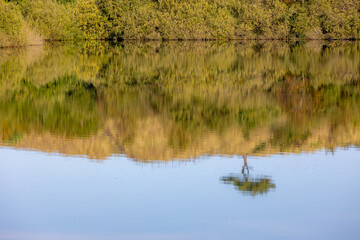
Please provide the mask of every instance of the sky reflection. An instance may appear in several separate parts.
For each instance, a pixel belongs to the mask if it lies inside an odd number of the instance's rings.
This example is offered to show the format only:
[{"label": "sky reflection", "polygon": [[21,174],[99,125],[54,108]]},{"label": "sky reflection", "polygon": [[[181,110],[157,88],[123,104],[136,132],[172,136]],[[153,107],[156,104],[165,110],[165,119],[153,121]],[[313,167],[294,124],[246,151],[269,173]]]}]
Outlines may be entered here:
[{"label": "sky reflection", "polygon": [[241,194],[232,186],[224,185],[219,179],[232,173],[241,173],[243,166],[243,157],[205,157],[194,162],[171,164],[140,164],[124,157],[113,157],[101,163],[93,162],[83,158],[79,158],[50,155],[38,152],[18,151],[11,149],[1,149],[0,172],[0,239],[163,239],[236,239],[240,236],[250,239],[337,239],[342,238],[357,239],[360,235],[356,229],[360,222],[360,191],[358,178],[360,171],[359,151],[355,148],[347,150],[337,150],[333,156],[322,151],[310,154],[275,155],[271,157],[248,157],[248,163],[254,174],[270,176],[276,185],[276,189],[263,195],[249,196]]}]

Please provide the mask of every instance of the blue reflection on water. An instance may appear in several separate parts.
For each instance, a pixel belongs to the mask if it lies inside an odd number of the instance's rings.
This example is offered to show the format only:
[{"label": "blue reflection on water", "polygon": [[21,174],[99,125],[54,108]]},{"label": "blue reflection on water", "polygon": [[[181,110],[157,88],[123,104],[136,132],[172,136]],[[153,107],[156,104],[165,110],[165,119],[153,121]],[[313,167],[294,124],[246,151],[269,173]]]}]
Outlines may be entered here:
[{"label": "blue reflection on water", "polygon": [[243,156],[226,157],[216,156],[207,156],[192,162],[176,162],[164,164],[145,164],[137,163],[125,157],[114,157],[101,163],[91,162],[87,159],[44,154],[39,152],[22,151],[6,148],[0,150],[0,239],[226,239],[240,239],[360,239],[360,211],[360,162],[358,149],[337,150],[333,156],[322,151],[310,154],[306,153],[295,155],[278,155],[260,158],[248,157],[248,164],[253,174],[271,176],[272,181],[276,184],[276,189],[260,195],[252,196],[245,196],[232,185],[223,184],[219,179],[232,173],[241,173],[243,166]]}]

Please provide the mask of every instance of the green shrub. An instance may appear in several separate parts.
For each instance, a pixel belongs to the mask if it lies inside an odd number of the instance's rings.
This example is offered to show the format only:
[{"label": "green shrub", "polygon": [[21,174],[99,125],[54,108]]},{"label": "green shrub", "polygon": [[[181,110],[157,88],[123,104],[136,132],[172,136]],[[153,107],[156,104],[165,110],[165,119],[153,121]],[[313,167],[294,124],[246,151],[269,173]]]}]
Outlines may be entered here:
[{"label": "green shrub", "polygon": [[25,27],[25,23],[22,18],[20,11],[14,3],[7,3],[3,0],[0,0],[0,46],[11,46],[16,45],[14,46],[22,45],[26,43],[26,37],[25,33],[26,29]]},{"label": "green shrub", "polygon": [[81,30],[85,39],[100,39],[105,37],[104,17],[100,13],[99,9],[95,3],[95,0],[78,0],[75,5],[73,10],[76,21],[78,26]]},{"label": "green shrub", "polygon": [[311,13],[315,14],[317,23],[326,39],[343,39],[360,38],[360,1],[356,0],[336,0],[332,1],[326,0],[314,0],[309,7]]},{"label": "green shrub", "polygon": [[106,20],[105,25],[107,36],[110,38],[121,38],[123,34],[125,21],[124,22],[124,17],[127,12],[128,12],[130,7],[129,5],[129,1],[119,0],[118,1],[114,0],[97,0],[96,3],[103,16],[104,16]]},{"label": "green shrub", "polygon": [[53,39],[57,40],[62,39],[73,39],[81,37],[81,32],[77,26],[75,18],[71,10],[69,5],[63,5],[51,0],[27,0],[26,4],[23,6],[22,11],[25,18],[28,23],[35,29],[46,39]]},{"label": "green shrub", "polygon": [[124,21],[124,32],[123,37],[129,39],[160,39],[160,36],[157,31],[159,23],[157,16],[157,12],[155,9],[155,3],[151,1],[133,1],[136,3],[130,5],[131,11],[127,12],[123,17]]},{"label": "green shrub", "polygon": [[97,0],[96,2],[100,10],[107,20],[105,26],[106,28],[107,36],[111,38],[143,39],[159,39],[160,35],[157,31],[159,23],[158,18],[159,13],[156,8],[156,2],[148,0],[143,1],[139,0]]}]

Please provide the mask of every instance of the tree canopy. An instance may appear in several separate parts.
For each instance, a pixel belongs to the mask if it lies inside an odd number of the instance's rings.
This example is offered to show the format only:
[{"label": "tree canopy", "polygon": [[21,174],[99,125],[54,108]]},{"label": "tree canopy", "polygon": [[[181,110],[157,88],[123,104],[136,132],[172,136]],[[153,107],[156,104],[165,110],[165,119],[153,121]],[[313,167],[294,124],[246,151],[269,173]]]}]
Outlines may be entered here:
[{"label": "tree canopy", "polygon": [[[222,0],[115,0],[0,0],[1,7],[0,14],[0,19],[4,19],[0,25],[0,46],[27,44],[36,33],[42,38],[50,40],[79,39],[194,39],[202,40],[207,39],[352,39],[360,39],[360,1],[354,0]],[[29,31],[23,31],[25,27]]]}]

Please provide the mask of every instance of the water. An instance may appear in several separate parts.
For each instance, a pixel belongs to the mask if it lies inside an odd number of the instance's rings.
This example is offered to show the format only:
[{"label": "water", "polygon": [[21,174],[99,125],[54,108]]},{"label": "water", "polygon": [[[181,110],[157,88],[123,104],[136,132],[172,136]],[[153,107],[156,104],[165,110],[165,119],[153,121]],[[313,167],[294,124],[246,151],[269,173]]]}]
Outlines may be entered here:
[{"label": "water", "polygon": [[0,49],[0,121],[2,125],[0,144],[0,239],[237,239],[241,237],[249,239],[359,239],[360,233],[357,228],[360,223],[359,153],[360,139],[360,45],[355,42],[308,42],[304,43],[258,42],[206,43],[192,42],[149,43],[129,42],[116,44],[90,42],[57,44],[21,49]]}]

